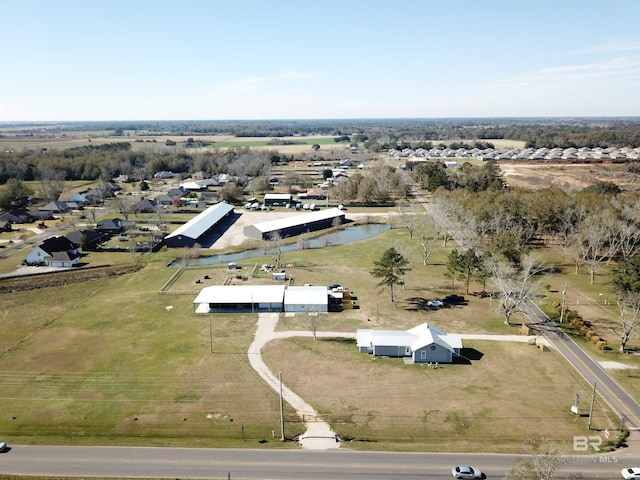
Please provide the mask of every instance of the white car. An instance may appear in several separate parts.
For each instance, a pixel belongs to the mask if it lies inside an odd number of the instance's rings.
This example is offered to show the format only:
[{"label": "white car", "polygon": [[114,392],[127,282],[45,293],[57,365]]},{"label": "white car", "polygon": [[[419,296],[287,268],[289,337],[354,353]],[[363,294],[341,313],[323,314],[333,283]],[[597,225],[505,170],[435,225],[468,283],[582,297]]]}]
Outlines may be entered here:
[{"label": "white car", "polygon": [[431,307],[436,308],[444,306],[444,304],[442,301],[438,300],[430,300],[427,302],[427,306]]},{"label": "white car", "polygon": [[7,446],[5,442],[0,442],[0,453],[3,453],[7,448]]},{"label": "white car", "polygon": [[485,475],[479,470],[473,468],[469,466],[457,466],[452,469],[452,476],[457,479],[474,480],[479,480],[485,478]]},{"label": "white car", "polygon": [[628,468],[622,469],[621,473],[623,478],[627,480],[640,480],[640,467],[636,467],[632,468]]}]

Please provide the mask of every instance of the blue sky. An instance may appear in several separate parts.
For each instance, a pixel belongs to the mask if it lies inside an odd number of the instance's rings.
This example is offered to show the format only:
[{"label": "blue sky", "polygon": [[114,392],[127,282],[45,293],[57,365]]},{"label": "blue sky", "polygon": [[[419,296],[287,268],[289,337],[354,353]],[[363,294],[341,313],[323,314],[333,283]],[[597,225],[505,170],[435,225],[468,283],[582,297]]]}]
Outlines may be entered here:
[{"label": "blue sky", "polygon": [[640,116],[640,0],[393,0],[271,0],[0,0],[0,122],[22,121],[233,119],[507,117],[552,116]]}]

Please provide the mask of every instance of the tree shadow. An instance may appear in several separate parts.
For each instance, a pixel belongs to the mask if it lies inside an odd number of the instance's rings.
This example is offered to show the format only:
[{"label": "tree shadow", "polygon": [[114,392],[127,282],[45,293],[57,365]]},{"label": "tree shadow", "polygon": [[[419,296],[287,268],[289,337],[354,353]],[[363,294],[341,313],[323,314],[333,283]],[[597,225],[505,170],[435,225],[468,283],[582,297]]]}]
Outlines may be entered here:
[{"label": "tree shadow", "polygon": [[412,297],[404,300],[408,305],[404,307],[405,310],[412,311],[419,311],[436,310],[438,307],[431,307],[426,304],[430,300],[423,297]]}]

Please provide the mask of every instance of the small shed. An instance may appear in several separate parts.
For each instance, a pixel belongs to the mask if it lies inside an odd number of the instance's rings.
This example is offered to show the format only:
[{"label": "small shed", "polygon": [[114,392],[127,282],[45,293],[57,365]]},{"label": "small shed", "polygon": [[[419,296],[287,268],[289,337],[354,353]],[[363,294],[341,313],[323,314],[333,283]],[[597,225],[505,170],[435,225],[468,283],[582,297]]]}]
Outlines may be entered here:
[{"label": "small shed", "polygon": [[286,281],[287,277],[286,278],[286,273],[285,271],[282,271],[278,272],[271,272],[272,280],[281,281]]}]

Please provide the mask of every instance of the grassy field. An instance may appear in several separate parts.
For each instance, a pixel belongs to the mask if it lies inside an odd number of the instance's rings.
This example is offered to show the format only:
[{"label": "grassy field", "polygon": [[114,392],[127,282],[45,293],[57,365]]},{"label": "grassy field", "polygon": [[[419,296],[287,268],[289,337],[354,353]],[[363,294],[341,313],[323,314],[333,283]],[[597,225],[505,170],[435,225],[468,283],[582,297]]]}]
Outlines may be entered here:
[{"label": "grassy field", "polygon": [[[68,132],[63,135],[59,134],[53,134],[35,133],[31,136],[14,136],[7,133],[5,137],[0,137],[0,147],[3,151],[10,150],[37,150],[44,148],[61,150],[88,145],[99,145],[122,142],[130,142],[134,151],[191,151],[195,152],[213,148],[233,148],[246,147],[281,151],[285,153],[313,152],[311,145],[318,144],[323,149],[344,149],[346,145],[336,143],[333,136],[311,136],[289,137],[282,139],[293,143],[286,145],[273,144],[273,138],[267,137],[236,137],[228,135],[196,135],[190,136],[170,135],[150,136],[142,134],[134,135],[133,131],[127,136],[111,136],[109,132]],[[194,148],[187,148],[185,144],[188,138],[192,138],[196,141],[211,142],[210,146]],[[175,141],[176,146],[168,146],[164,143],[168,140]]]},{"label": "grassy field", "polygon": [[[208,274],[211,284],[223,281],[227,270],[222,265],[186,270],[165,295],[157,293],[177,271],[166,266],[179,252],[165,252],[136,257],[147,266],[135,274],[31,291],[0,294],[3,312],[0,316],[0,348],[0,389],[4,415],[0,416],[0,430],[11,443],[38,443],[290,447],[297,444],[271,439],[272,431],[279,432],[279,400],[250,367],[246,354],[257,320],[250,314],[204,316],[194,315],[194,291],[206,285],[194,283]],[[325,415],[340,435],[350,440],[350,449],[520,451],[523,434],[545,434],[561,442],[586,431],[586,419],[571,416],[568,409],[576,392],[587,398],[591,389],[555,352],[539,352],[534,346],[491,342],[465,342],[472,365],[448,365],[435,370],[418,365],[406,366],[398,359],[381,359],[358,353],[354,341],[291,339],[269,344],[265,353],[272,370],[283,372],[285,383]],[[417,307],[424,300],[450,294],[450,281],[444,277],[444,263],[452,246],[437,249],[427,266],[420,264],[417,240],[410,242],[406,230],[394,229],[373,239],[340,246],[286,253],[282,262],[293,264],[294,284],[342,284],[352,289],[361,308],[323,316],[322,330],[354,332],[358,328],[406,329],[427,320],[451,333],[516,333],[517,327],[503,327],[501,318],[490,307],[490,299],[468,294],[469,305],[449,309],[423,310]],[[367,271],[391,244],[401,249],[413,265],[396,306],[391,305],[388,290],[381,290]],[[616,419],[599,400],[594,417],[595,428],[616,428]],[[292,439],[303,431],[303,426],[287,406],[286,436]],[[305,317],[283,317],[277,329],[305,329]],[[550,289],[542,304],[558,297],[557,287],[565,278],[549,279]],[[131,253],[108,253],[108,262],[132,261]],[[248,273],[271,258],[258,258],[242,263]],[[638,365],[636,357],[622,358],[611,351],[600,356]],[[638,396],[637,377],[630,376],[625,387]],[[570,295],[577,294],[586,285],[571,282]],[[586,297],[599,299],[598,288],[585,291]],[[106,258],[94,253],[93,263],[107,263]],[[601,316],[611,321],[611,312],[605,309]],[[455,283],[456,293],[465,293],[461,284]]]},{"label": "grassy field", "polygon": [[[312,145],[316,144],[320,145],[322,153],[326,150],[337,150],[342,151],[350,145],[346,143],[336,143],[333,135],[286,137],[277,140],[296,142],[286,145],[272,145],[274,139],[269,137],[237,137],[230,135],[150,135],[144,131],[124,131],[124,136],[112,136],[113,131],[88,131],[46,132],[35,130],[29,135],[21,134],[16,135],[14,131],[6,128],[0,130],[4,136],[0,137],[0,147],[3,151],[8,150],[37,150],[44,148],[60,150],[88,145],[99,145],[120,142],[131,142],[133,150],[142,151],[170,152],[175,151],[201,151],[212,148],[232,148],[245,147],[280,151],[285,154],[308,153],[313,153]],[[501,139],[488,140],[497,148],[524,148],[525,142]],[[188,138],[192,138],[196,141],[212,142],[210,146],[195,148],[186,148],[185,144]],[[176,145],[171,147],[164,145],[167,140],[176,141]]]}]

